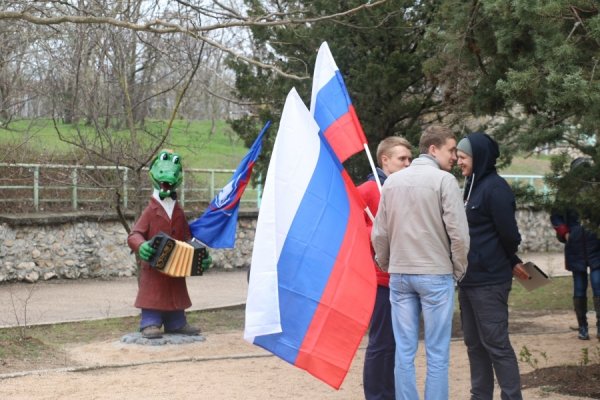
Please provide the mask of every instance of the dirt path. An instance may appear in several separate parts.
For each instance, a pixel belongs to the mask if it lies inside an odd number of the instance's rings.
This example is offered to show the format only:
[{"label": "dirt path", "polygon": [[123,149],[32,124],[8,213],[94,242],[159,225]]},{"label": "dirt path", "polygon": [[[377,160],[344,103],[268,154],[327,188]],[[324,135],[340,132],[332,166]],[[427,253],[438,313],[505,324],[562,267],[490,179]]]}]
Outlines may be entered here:
[{"label": "dirt path", "polygon": [[[118,340],[65,348],[65,368],[22,376],[6,377],[0,381],[0,399],[176,399],[198,398],[216,400],[289,399],[362,399],[362,368],[365,343],[360,348],[349,373],[340,390],[336,391],[305,372],[294,367],[243,340],[240,332],[207,335],[206,342],[182,345],[148,346],[122,344]],[[580,363],[583,348],[589,348],[590,352],[600,344],[595,341],[578,341],[568,329],[571,313],[526,318],[531,326],[542,327],[544,333],[525,333],[512,335],[513,346],[518,354],[525,346],[532,355],[529,362],[520,362],[521,373],[531,372],[533,362],[536,358],[539,367]],[[463,399],[468,397],[469,383],[469,372],[465,349],[461,340],[453,340],[451,351],[450,380],[450,399]],[[542,399],[566,400],[579,398],[549,393],[538,387],[524,390],[524,398],[531,400]],[[421,388],[423,384],[425,359],[421,343],[416,363]],[[89,371],[74,372],[76,368]]]}]

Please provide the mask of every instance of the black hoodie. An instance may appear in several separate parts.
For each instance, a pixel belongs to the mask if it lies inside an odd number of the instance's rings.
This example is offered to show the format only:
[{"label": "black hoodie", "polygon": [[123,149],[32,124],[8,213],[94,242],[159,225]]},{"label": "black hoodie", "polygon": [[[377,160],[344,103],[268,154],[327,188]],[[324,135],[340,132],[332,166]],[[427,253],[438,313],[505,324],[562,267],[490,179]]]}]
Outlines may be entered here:
[{"label": "black hoodie", "polygon": [[516,255],[521,239],[515,217],[515,199],[511,189],[507,182],[497,174],[495,164],[499,154],[498,144],[489,136],[484,133],[473,133],[468,136],[471,145],[473,157],[473,173],[466,181],[464,193],[465,205],[469,227],[470,239],[470,250],[468,256],[468,265],[465,277],[459,282],[459,286],[480,286],[504,283],[512,279],[512,267],[521,261]]}]

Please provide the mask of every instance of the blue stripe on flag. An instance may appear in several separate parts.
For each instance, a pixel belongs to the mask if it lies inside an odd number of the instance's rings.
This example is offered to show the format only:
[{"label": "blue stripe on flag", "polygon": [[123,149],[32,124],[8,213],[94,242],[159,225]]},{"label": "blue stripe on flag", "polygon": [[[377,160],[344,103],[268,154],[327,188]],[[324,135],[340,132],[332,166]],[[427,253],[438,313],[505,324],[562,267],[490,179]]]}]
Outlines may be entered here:
[{"label": "blue stripe on flag", "polygon": [[332,157],[323,142],[320,140],[320,153],[313,175],[297,211],[285,241],[278,261],[279,293],[282,333],[255,337],[254,343],[276,354],[293,365],[329,278],[345,235],[350,209],[347,192],[339,171],[340,166]]},{"label": "blue stripe on flag", "polygon": [[314,118],[323,133],[338,119],[348,112],[351,101],[342,77],[338,69],[334,77],[321,88],[316,96],[314,110]]}]

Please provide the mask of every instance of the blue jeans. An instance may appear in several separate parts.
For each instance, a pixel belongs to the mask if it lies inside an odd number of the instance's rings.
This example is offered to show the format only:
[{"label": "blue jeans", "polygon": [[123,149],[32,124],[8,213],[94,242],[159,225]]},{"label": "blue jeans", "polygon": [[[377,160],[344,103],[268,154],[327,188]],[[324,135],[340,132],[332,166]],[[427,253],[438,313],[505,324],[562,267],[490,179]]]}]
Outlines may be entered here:
[{"label": "blue jeans", "polygon": [[[583,298],[587,297],[588,277],[588,270],[582,272],[576,271],[572,272],[573,277],[574,297],[578,297]],[[598,268],[589,270],[589,281],[590,279],[593,295],[593,296],[598,297],[600,296],[600,268]]]},{"label": "blue jeans", "polygon": [[418,347],[419,333],[419,316],[423,312],[425,346],[427,365],[427,372],[425,384],[425,400],[448,400],[448,375],[450,343],[454,302],[454,281],[451,274],[431,275],[391,274],[390,281],[390,299],[392,307],[392,321],[396,345],[395,370],[396,400],[414,400],[419,398],[416,385],[416,376],[414,362],[415,355]]}]

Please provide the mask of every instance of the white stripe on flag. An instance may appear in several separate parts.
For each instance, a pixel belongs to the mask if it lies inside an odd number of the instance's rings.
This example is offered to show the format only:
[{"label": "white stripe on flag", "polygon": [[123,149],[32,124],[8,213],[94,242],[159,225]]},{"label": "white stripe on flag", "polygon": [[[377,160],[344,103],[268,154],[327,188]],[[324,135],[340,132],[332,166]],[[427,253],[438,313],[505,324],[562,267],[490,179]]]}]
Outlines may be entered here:
[{"label": "white stripe on flag", "polygon": [[311,115],[314,116],[316,99],[318,93],[335,75],[338,68],[328,46],[327,42],[323,42],[320,47],[318,53],[315,64],[312,89],[310,109]]},{"label": "white stripe on flag", "polygon": [[279,309],[277,267],[278,260],[289,230],[312,176],[319,157],[320,141],[318,136],[319,128],[296,91],[292,89],[286,99],[266,178],[254,241],[250,276],[246,306],[246,316],[244,338],[252,343],[254,337],[281,332]]}]

